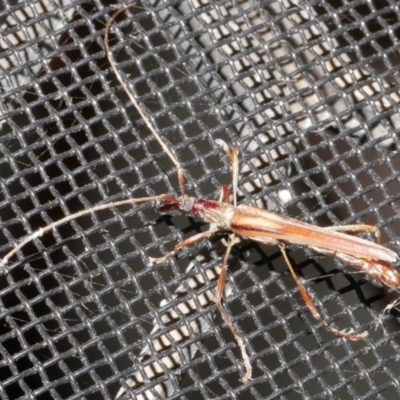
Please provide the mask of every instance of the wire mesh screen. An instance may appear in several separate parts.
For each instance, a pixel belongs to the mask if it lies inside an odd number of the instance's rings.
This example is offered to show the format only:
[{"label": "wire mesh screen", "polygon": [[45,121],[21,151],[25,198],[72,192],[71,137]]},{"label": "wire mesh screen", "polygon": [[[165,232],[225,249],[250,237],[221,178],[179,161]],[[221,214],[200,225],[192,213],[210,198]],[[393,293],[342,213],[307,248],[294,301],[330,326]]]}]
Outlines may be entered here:
[{"label": "wire mesh screen", "polygon": [[[205,223],[185,215],[160,214],[153,202],[94,213],[61,226],[18,251],[0,273],[0,398],[5,399],[113,399],[118,396],[133,399],[342,399],[393,398],[400,395],[399,362],[400,319],[396,309],[387,310],[384,290],[337,261],[298,247],[289,247],[289,256],[326,319],[337,328],[370,333],[363,341],[353,342],[335,336],[314,319],[301,298],[278,249],[243,240],[232,251],[224,306],[246,342],[253,369],[253,381],[242,383],[243,366],[240,349],[216,310],[213,297],[224,252],[224,236],[218,235],[188,248],[164,263],[151,265],[149,258],[166,254],[176,243],[206,229]],[[320,226],[362,223],[380,227],[383,245],[399,252],[399,169],[399,52],[400,8],[396,0],[378,1],[217,1],[190,0],[184,1],[143,1],[120,16],[111,30],[110,45],[118,66],[135,97],[185,169],[186,191],[196,197],[218,199],[221,185],[231,182],[230,166],[216,138],[240,148],[239,202],[258,206]],[[1,25],[0,255],[6,254],[29,233],[80,210],[119,199],[167,193],[180,196],[176,168],[158,145],[117,81],[104,51],[104,24],[123,2],[52,0],[18,2],[2,0]]]}]

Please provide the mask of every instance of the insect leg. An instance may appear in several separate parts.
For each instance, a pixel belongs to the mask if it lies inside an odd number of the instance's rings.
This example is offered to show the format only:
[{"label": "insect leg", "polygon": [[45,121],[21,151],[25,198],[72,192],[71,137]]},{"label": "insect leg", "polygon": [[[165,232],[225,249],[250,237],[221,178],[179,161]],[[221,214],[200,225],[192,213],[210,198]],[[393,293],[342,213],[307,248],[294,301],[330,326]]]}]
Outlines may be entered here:
[{"label": "insect leg", "polygon": [[357,233],[372,232],[375,234],[376,240],[378,244],[381,244],[381,234],[379,228],[370,225],[366,225],[362,224],[364,225],[350,225],[336,226],[326,227],[322,228],[322,229],[334,231],[339,232],[346,232]]},{"label": "insect leg", "polygon": [[227,155],[231,164],[232,172],[233,199],[233,204],[236,208],[237,204],[237,191],[239,171],[238,150],[238,149],[234,147],[230,148],[227,144],[227,143],[220,139],[217,139],[216,142],[223,148]]},{"label": "insect leg", "polygon": [[200,233],[189,238],[177,244],[174,249],[164,256],[155,258],[151,257],[149,257],[150,262],[152,262],[158,264],[163,262],[177,254],[180,249],[190,246],[199,241],[219,231],[221,229],[217,228],[214,228]]},{"label": "insect leg", "polygon": [[366,336],[366,333],[359,334],[355,334],[351,331],[348,333],[341,331],[337,330],[329,325],[323,318],[319,312],[317,308],[310,295],[306,289],[302,284],[293,268],[289,259],[286,252],[284,244],[280,243],[279,246],[283,256],[289,268],[291,274],[298,288],[300,293],[315,319],[322,323],[327,330],[339,336],[352,340],[360,340]]},{"label": "insect leg", "polygon": [[245,367],[246,372],[241,381],[245,383],[246,382],[252,379],[252,368],[249,356],[248,356],[245,345],[243,339],[234,326],[222,304],[222,298],[226,281],[226,274],[228,266],[228,259],[232,248],[237,242],[239,238],[231,234],[230,239],[223,261],[217,287],[215,301],[217,307],[223,319],[231,331],[241,351],[243,360]]},{"label": "insect leg", "polygon": [[221,193],[219,201],[225,203],[229,204],[229,190],[227,185],[223,184],[222,186]]},{"label": "insect leg", "polygon": [[[381,245],[381,234],[379,228],[369,225],[345,225],[343,226],[334,226],[322,228],[328,230],[340,232],[362,233],[365,232],[374,232],[377,244]],[[388,287],[386,285],[391,284],[386,283],[383,287],[385,297],[390,307],[398,301],[398,296],[393,299],[393,295],[389,291]],[[350,264],[348,260],[341,260],[347,263],[354,267],[354,262]],[[333,253],[332,256],[338,258],[340,257]],[[378,279],[379,282],[382,282],[382,279]],[[359,262],[356,262],[358,268]],[[398,309],[397,305],[395,309]]]}]

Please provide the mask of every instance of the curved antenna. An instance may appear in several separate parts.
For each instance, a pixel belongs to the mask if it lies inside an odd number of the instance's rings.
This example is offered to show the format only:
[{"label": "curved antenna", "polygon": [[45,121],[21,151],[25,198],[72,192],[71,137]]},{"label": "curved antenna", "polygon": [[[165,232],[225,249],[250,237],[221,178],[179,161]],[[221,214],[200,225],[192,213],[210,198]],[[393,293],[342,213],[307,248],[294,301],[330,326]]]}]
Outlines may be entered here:
[{"label": "curved antenna", "polygon": [[43,228],[40,228],[28,236],[16,246],[0,260],[0,270],[7,263],[9,259],[28,243],[37,238],[41,237],[45,233],[57,227],[70,221],[97,211],[118,207],[124,205],[144,202],[158,200],[163,199],[165,195],[159,195],[157,196],[146,197],[140,198],[128,199],[106,204],[102,204],[89,209],[80,211],[74,214],[69,215],[61,219],[50,224]]},{"label": "curved antenna", "polygon": [[104,37],[104,43],[107,57],[115,75],[128,96],[130,100],[150,131],[157,140],[166,154],[177,168],[178,178],[181,193],[183,197],[185,196],[184,187],[184,171],[180,163],[172,153],[151,122],[150,119],[138,103],[135,97],[129,89],[116,65],[116,62],[109,46],[109,34],[112,26],[118,16],[127,10],[136,6],[136,1],[120,9],[113,14],[107,22]]}]

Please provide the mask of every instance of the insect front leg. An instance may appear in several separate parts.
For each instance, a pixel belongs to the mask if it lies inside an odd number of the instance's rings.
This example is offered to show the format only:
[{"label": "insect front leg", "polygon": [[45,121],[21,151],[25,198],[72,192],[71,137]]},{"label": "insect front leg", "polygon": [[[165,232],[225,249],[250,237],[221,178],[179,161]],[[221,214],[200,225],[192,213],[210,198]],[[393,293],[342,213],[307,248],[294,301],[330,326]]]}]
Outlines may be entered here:
[{"label": "insect front leg", "polygon": [[[217,139],[216,141],[218,145],[219,145],[223,148],[226,153],[231,164],[232,175],[233,197],[233,204],[236,208],[237,204],[237,192],[239,172],[239,170],[238,149],[234,147],[230,148],[225,141],[221,140],[222,139]],[[226,202],[225,199],[224,202]]]},{"label": "insect front leg", "polygon": [[158,264],[161,263],[174,256],[178,253],[180,249],[190,246],[194,244],[219,231],[221,229],[217,228],[213,228],[204,232],[202,232],[187,239],[177,244],[174,249],[164,256],[155,258],[151,257],[149,257],[150,262]]}]

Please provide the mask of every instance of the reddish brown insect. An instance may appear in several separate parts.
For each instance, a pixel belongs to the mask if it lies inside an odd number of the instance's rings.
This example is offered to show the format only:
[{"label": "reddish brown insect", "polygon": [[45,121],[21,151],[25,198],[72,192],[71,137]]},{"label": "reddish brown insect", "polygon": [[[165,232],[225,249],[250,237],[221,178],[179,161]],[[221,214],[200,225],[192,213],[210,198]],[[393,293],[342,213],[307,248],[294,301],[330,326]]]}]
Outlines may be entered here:
[{"label": "reddish brown insect", "polygon": [[[217,201],[188,197],[184,193],[184,175],[182,167],[155,130],[150,121],[129,90],[117,68],[108,44],[109,31],[117,16],[135,4],[132,4],[117,11],[110,19],[106,26],[105,39],[106,52],[114,72],[142,118],[177,168],[181,195],[177,198],[165,194],[156,196],[124,200],[114,203],[97,206],[66,217],[31,234],[1,260],[0,267],[4,266],[11,257],[28,242],[62,224],[93,212],[128,204],[153,201],[159,201],[158,211],[167,212],[176,210],[198,216],[214,226],[210,230],[203,232],[177,244],[174,250],[163,257],[149,260],[160,263],[175,255],[180,249],[191,245],[217,232],[224,231],[231,232],[230,239],[223,261],[216,292],[215,302],[224,320],[229,327],[241,350],[246,371],[242,380],[246,382],[252,378],[252,367],[242,338],[232,323],[222,304],[229,255],[232,247],[241,237],[249,239],[268,245],[278,245],[294,279],[301,295],[315,318],[321,322],[328,330],[339,336],[352,340],[361,340],[366,333],[359,334],[340,331],[330,326],[321,316],[309,294],[298,278],[286,254],[285,243],[296,244],[335,258],[371,277],[374,281],[392,288],[400,289],[400,274],[388,264],[396,261],[398,257],[396,253],[380,245],[380,232],[376,227],[367,225],[350,225],[321,228],[248,205],[236,205],[236,199],[238,176],[238,152],[236,148],[230,149],[223,141],[221,143],[231,161],[233,173],[233,205],[229,204],[229,193],[224,185],[221,201]],[[344,232],[358,233],[363,232],[373,232],[377,239],[378,244],[343,233]]]}]

